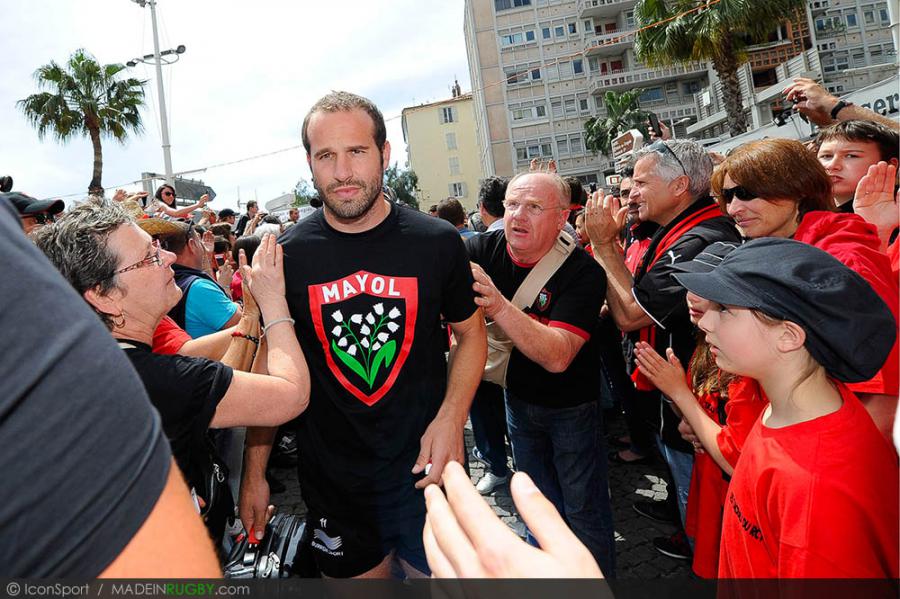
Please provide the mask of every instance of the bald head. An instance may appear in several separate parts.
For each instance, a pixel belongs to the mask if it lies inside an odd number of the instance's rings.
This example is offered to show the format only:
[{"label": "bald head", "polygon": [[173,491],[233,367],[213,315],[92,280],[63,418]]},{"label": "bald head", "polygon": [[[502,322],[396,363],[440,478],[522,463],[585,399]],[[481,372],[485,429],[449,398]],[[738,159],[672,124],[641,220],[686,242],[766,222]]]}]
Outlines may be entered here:
[{"label": "bald head", "polygon": [[510,181],[507,187],[506,197],[508,198],[513,187],[529,187],[532,191],[532,195],[540,197],[551,197],[562,208],[568,208],[571,190],[569,186],[562,177],[554,173],[530,172],[523,172],[513,177]]}]

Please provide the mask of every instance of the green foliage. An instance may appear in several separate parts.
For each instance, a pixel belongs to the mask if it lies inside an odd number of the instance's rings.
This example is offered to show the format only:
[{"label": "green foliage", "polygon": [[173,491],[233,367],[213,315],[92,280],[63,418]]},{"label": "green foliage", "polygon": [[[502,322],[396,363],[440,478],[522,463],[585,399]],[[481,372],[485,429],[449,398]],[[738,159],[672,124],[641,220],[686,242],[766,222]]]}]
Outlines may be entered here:
[{"label": "green foliage", "polygon": [[384,178],[384,184],[392,190],[396,199],[406,204],[415,209],[419,209],[419,203],[416,197],[416,192],[419,191],[418,184],[418,177],[412,169],[403,169],[402,171],[396,163],[385,171]]},{"label": "green foliage", "polygon": [[44,91],[29,96],[17,102],[17,106],[36,129],[40,140],[48,134],[63,143],[80,136],[90,136],[94,150],[94,169],[89,191],[101,189],[102,159],[101,136],[111,137],[121,143],[125,142],[129,132],[140,133],[143,129],[140,110],[144,103],[144,81],[133,78],[122,78],[118,76],[126,67],[121,64],[100,65],[86,50],[80,49],[74,52],[64,66],[52,61],[38,68],[34,74],[38,87]]},{"label": "green foliage", "polygon": [[311,199],[317,195],[315,188],[309,182],[304,179],[300,179],[294,189],[294,199],[292,203],[292,207],[298,207],[308,205]]},{"label": "green foliage", "polygon": [[640,109],[639,98],[643,90],[639,89],[622,92],[607,91],[604,96],[604,102],[607,113],[606,117],[598,117],[589,119],[584,126],[586,147],[595,153],[602,153],[612,158],[612,141],[621,134],[631,129],[639,129],[646,139],[648,135],[647,127],[648,113]]}]

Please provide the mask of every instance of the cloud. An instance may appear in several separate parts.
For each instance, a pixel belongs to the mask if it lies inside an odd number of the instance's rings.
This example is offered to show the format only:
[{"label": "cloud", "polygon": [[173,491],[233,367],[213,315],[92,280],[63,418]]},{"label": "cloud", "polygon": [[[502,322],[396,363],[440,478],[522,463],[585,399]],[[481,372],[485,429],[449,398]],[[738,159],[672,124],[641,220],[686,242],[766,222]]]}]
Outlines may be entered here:
[{"label": "cloud", "polygon": [[[420,0],[348,0],[320,3],[305,2],[213,0],[157,0],[161,48],[188,47],[177,64],[162,67],[175,172],[218,164],[297,145],[302,117],[317,98],[335,88],[364,94],[378,104],[387,119],[394,160],[404,165],[406,158],[399,117],[403,107],[448,97],[454,75],[469,89],[463,29],[463,0],[424,2]],[[89,142],[81,138],[63,146],[48,138],[41,143],[14,103],[37,90],[32,77],[33,70],[52,59],[63,62],[73,50],[83,46],[102,62],[122,62],[153,51],[149,9],[124,0],[93,0],[89,3],[50,0],[43,2],[14,2],[4,6],[5,37],[0,55],[0,118],[7,137],[0,151],[0,173],[14,176],[17,188],[41,197],[83,193],[90,178],[92,154]],[[191,174],[217,189],[216,208],[235,207],[237,198],[267,201],[290,189],[300,177],[310,178],[303,151],[293,151]],[[130,74],[146,80],[147,106],[144,112],[145,133],[123,145],[104,140],[104,183],[107,187],[139,179],[142,171],[163,172],[154,67],[139,65]]]}]

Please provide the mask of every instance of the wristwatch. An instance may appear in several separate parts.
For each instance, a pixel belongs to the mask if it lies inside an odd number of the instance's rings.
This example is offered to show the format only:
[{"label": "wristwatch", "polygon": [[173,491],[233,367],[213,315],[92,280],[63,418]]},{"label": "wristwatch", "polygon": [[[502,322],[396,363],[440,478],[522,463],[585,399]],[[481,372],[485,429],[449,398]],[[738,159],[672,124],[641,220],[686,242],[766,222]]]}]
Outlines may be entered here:
[{"label": "wristwatch", "polygon": [[837,120],[837,116],[841,110],[848,106],[854,105],[852,103],[844,100],[839,100],[831,110],[830,115],[832,120]]}]

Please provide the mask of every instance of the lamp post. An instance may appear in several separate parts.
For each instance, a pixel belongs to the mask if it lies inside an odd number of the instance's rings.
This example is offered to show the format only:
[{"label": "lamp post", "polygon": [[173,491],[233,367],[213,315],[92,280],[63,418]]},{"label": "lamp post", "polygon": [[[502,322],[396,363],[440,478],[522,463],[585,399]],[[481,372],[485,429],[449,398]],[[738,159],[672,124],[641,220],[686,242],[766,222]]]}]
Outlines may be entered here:
[{"label": "lamp post", "polygon": [[127,66],[132,67],[139,62],[150,64],[150,58],[155,65],[160,113],[160,119],[165,175],[166,182],[170,185],[174,185],[174,178],[171,159],[168,124],[165,105],[165,99],[161,67],[163,63],[163,56],[173,56],[173,59],[166,60],[166,65],[176,62],[178,58],[186,49],[184,45],[179,45],[176,49],[160,52],[159,46],[157,22],[155,8],[157,0],[131,0],[144,8],[148,3],[150,7],[154,47],[154,53],[128,61]]},{"label": "lamp post", "polygon": [[684,124],[689,122],[692,120],[691,117],[684,117],[676,122],[673,118],[670,122],[671,124],[671,132],[673,140],[677,139],[675,128],[678,125]]}]

